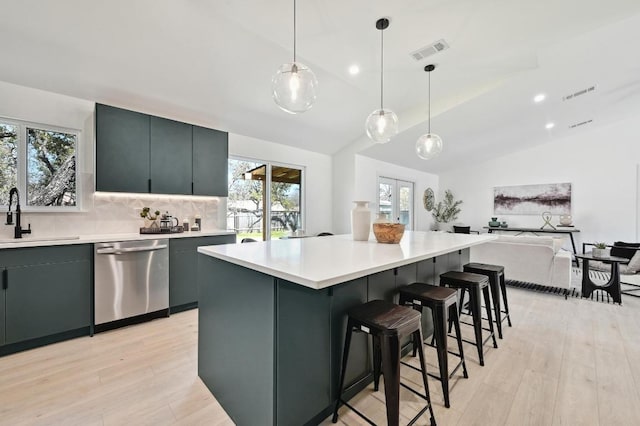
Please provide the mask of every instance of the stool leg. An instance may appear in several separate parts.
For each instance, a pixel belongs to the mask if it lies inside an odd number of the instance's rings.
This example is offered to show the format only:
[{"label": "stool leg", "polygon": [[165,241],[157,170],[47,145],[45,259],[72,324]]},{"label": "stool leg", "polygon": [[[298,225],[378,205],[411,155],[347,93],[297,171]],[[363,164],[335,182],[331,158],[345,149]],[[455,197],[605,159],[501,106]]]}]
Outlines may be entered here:
[{"label": "stool leg", "polygon": [[[416,334],[412,335],[412,343],[413,349],[412,356],[415,357],[417,352],[417,348],[418,346],[423,344],[425,342],[420,341],[416,341]],[[422,306],[418,306],[414,304],[413,308],[417,310],[422,314],[423,308]]]},{"label": "stool leg", "polygon": [[490,288],[493,305],[494,314],[499,338],[502,339],[503,337],[502,330],[501,307],[501,300],[499,285],[499,281],[498,274],[491,273],[489,279],[490,277]]},{"label": "stool leg", "polygon": [[338,415],[338,410],[341,402],[342,396],[342,392],[344,385],[347,364],[353,325],[350,319],[347,323],[347,330],[345,340],[345,344],[343,352],[341,372],[337,398],[333,416],[332,421],[333,423],[337,423]]},{"label": "stool leg", "polygon": [[494,348],[498,348],[494,330],[493,319],[492,317],[491,306],[490,292],[488,287],[483,288],[483,293],[485,304],[486,310],[488,318],[489,327],[493,343]]},{"label": "stool leg", "polygon": [[[400,343],[398,337],[382,336],[380,340],[382,352],[382,370],[384,377],[385,396],[387,416],[387,424],[390,426],[399,426],[399,410],[400,376]],[[422,345],[418,345],[418,352],[422,352]]]},{"label": "stool leg", "polygon": [[457,344],[458,344],[458,349],[460,356],[462,364],[463,370],[463,374],[464,378],[468,378],[468,374],[465,361],[463,349],[463,345],[461,332],[460,325],[457,308],[455,304],[450,307],[450,313],[451,319],[455,327]]},{"label": "stool leg", "polygon": [[507,319],[509,327],[512,327],[512,324],[510,316],[508,303],[506,287],[505,281],[505,277],[504,273],[500,273],[500,286],[502,294],[502,298],[504,305],[505,308],[505,312]]},{"label": "stool leg", "polygon": [[381,351],[380,340],[379,336],[372,335],[373,343],[373,356],[374,378],[374,391],[379,391],[379,380],[381,372]]},{"label": "stool leg", "polygon": [[469,291],[470,295],[470,300],[469,304],[472,312],[473,323],[476,345],[478,353],[480,365],[484,366],[483,348],[482,329],[482,325],[481,304],[479,291],[478,289],[474,289]]},{"label": "stool leg", "polygon": [[445,407],[450,408],[449,391],[449,375],[448,362],[447,337],[448,311],[441,305],[432,309],[434,325],[434,334],[436,342],[436,348],[444,399]]},{"label": "stool leg", "polygon": [[[436,426],[436,423],[430,396],[430,394],[427,377],[427,372],[423,346],[421,344],[418,349],[422,376],[424,389],[426,398],[429,405],[429,409],[431,418],[431,426]],[[421,328],[420,328],[412,334],[422,341],[423,337]]]}]

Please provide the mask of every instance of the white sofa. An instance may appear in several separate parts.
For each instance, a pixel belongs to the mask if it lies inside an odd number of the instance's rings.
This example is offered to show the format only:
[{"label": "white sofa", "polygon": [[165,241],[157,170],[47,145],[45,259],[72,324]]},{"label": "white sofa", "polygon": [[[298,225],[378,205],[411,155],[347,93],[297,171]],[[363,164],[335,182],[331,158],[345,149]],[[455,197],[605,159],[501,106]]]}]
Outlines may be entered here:
[{"label": "white sofa", "polygon": [[570,252],[561,249],[563,242],[562,238],[557,238],[542,236],[518,236],[500,235],[496,240],[472,247],[470,251],[470,262],[476,262],[501,265],[505,267],[505,279],[513,280],[553,287],[569,289],[571,284],[572,262],[572,256]]}]

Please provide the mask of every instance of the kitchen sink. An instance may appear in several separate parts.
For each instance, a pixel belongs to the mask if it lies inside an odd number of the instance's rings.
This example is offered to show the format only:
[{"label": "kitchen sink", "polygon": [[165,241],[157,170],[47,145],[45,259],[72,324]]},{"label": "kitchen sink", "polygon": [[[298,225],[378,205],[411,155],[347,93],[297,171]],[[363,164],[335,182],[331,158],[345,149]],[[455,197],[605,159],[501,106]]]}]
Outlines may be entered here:
[{"label": "kitchen sink", "polygon": [[60,237],[50,237],[34,238],[24,237],[20,239],[13,238],[7,239],[0,239],[0,244],[14,243],[27,242],[35,242],[56,241],[71,240],[75,240],[79,239],[79,236],[62,236]]}]

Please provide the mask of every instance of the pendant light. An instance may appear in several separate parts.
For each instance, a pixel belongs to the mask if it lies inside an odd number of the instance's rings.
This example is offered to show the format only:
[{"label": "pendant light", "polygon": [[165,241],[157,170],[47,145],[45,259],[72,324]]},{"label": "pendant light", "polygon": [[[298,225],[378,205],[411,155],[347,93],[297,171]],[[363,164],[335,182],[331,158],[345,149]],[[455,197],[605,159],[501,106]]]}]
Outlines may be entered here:
[{"label": "pendant light", "polygon": [[281,65],[272,79],[272,96],[277,105],[283,110],[291,114],[295,114],[307,111],[311,108],[316,98],[316,94],[317,80],[313,72],[305,65],[296,61],[296,0],[293,1],[293,62]]},{"label": "pendant light", "polygon": [[372,112],[367,119],[365,125],[367,135],[373,142],[382,144],[390,141],[390,139],[398,133],[398,116],[392,111],[383,107],[383,86],[384,50],[384,31],[389,25],[389,20],[386,18],[382,18],[376,21],[376,27],[381,33],[381,75],[380,84],[381,88],[380,99],[380,108]]},{"label": "pendant light", "polygon": [[440,154],[442,151],[443,144],[440,136],[431,133],[430,124],[430,80],[431,72],[435,69],[435,65],[427,65],[424,69],[428,74],[428,132],[419,137],[416,143],[416,154],[422,159],[427,160],[432,159]]}]

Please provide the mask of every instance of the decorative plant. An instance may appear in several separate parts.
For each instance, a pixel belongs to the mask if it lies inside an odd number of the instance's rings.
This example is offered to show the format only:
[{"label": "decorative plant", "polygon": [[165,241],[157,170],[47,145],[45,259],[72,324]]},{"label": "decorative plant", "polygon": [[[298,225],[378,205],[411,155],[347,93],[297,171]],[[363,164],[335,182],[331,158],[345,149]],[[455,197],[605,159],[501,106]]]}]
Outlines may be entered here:
[{"label": "decorative plant", "polygon": [[433,218],[438,222],[443,223],[447,223],[456,219],[461,210],[459,207],[463,202],[460,200],[455,201],[451,190],[446,190],[445,195],[443,200],[438,202],[435,207],[432,213]]},{"label": "decorative plant", "polygon": [[141,218],[146,219],[148,219],[152,221],[156,220],[160,215],[160,211],[156,210],[153,216],[150,213],[150,207],[143,207],[143,208],[140,213]]},{"label": "decorative plant", "polygon": [[595,244],[594,242],[594,247],[598,249],[605,249],[607,248],[607,244],[603,242],[596,242]]}]

